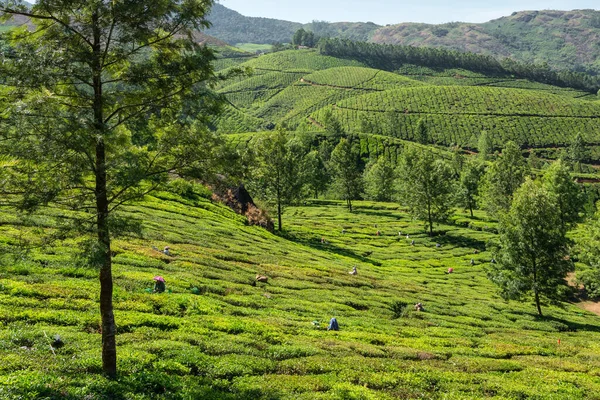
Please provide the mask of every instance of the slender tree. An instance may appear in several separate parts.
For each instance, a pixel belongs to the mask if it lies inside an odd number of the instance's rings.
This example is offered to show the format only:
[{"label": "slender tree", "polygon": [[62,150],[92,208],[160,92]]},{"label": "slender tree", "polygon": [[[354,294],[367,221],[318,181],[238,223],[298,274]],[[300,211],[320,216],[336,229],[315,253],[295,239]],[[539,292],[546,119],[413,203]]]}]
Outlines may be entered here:
[{"label": "slender tree", "polygon": [[596,298],[600,297],[600,204],[598,202],[595,215],[586,223],[587,235],[577,241],[579,252],[580,260],[588,265],[588,267],[577,272],[577,278],[584,286],[587,295],[591,298]]},{"label": "slender tree", "polygon": [[285,207],[293,203],[301,198],[304,184],[303,161],[305,150],[300,141],[293,138],[288,140],[288,133],[280,127],[276,133],[263,136],[258,141],[256,148],[257,167],[254,172],[255,180],[252,185],[252,190],[276,208],[278,221],[278,230],[282,231],[282,214]]},{"label": "slender tree", "polygon": [[493,152],[493,141],[491,135],[486,131],[482,131],[479,136],[477,144],[477,148],[479,156],[483,161],[488,161]]},{"label": "slender tree", "polygon": [[477,206],[477,200],[479,193],[480,182],[485,170],[485,164],[474,158],[470,158],[463,166],[459,177],[458,192],[458,200],[461,205],[470,211],[471,218],[473,216],[473,211]]},{"label": "slender tree", "polygon": [[585,200],[581,188],[575,181],[571,174],[570,169],[563,161],[560,160],[553,163],[545,172],[543,178],[544,186],[549,193],[554,197],[558,210],[560,223],[563,230],[567,230],[581,219],[580,214],[582,212]]},{"label": "slender tree", "polygon": [[429,134],[428,129],[423,119],[419,119],[415,132],[415,141],[422,144],[427,144],[430,142],[430,138]]},{"label": "slender tree", "polygon": [[0,72],[3,77],[3,138],[9,144],[2,149],[18,161],[14,169],[24,178],[21,207],[28,208],[53,200],[58,205],[89,212],[90,230],[94,236],[89,254],[90,262],[99,268],[103,371],[112,378],[117,375],[116,327],[112,301],[113,291],[111,243],[118,205],[138,199],[166,180],[169,174],[194,165],[206,153],[211,142],[201,122],[217,110],[217,98],[209,93],[208,86],[215,76],[212,69],[213,51],[196,43],[192,37],[193,32],[209,25],[205,18],[213,0],[162,0],[150,4],[145,0],[116,1],[90,0],[75,2],[64,0],[40,0],[29,6],[18,0],[0,0],[0,12],[4,20],[16,16],[30,17],[31,24],[11,31],[4,36],[8,46],[1,54]]},{"label": "slender tree", "polygon": [[358,199],[362,190],[363,183],[361,173],[359,169],[359,153],[348,139],[342,138],[331,154],[329,164],[333,177],[333,187],[336,192],[340,194],[341,198],[346,201],[349,211],[352,211],[352,200]]},{"label": "slender tree", "polygon": [[567,150],[567,158],[572,164],[575,171],[581,172],[581,163],[586,159],[587,155],[587,151],[586,147],[585,142],[581,133],[577,133],[573,138]]},{"label": "slender tree", "polygon": [[444,222],[450,214],[454,189],[453,187],[452,170],[448,163],[442,159],[437,158],[433,152],[413,148],[404,151],[397,173],[399,197],[404,205],[408,206],[414,217],[426,221],[430,236],[433,236],[433,222]]},{"label": "slender tree", "polygon": [[518,145],[513,142],[508,142],[503,150],[502,155],[488,167],[483,179],[480,200],[483,206],[490,214],[497,215],[501,212],[508,211],[511,203],[513,194],[516,190],[524,181],[529,172],[528,166],[524,158]]},{"label": "slender tree", "polygon": [[538,314],[542,317],[541,301],[542,297],[554,300],[560,297],[562,288],[566,286],[565,278],[571,266],[567,260],[568,242],[559,220],[559,210],[552,195],[542,186],[537,184],[528,178],[515,194],[512,204],[508,213],[502,216],[500,222],[499,242],[497,250],[497,262],[488,269],[489,278],[499,286],[503,297],[507,299],[519,299],[532,292]]},{"label": "slender tree", "polygon": [[395,187],[394,182],[396,178],[396,172],[391,162],[385,156],[381,156],[375,161],[367,165],[364,174],[365,197],[370,200],[386,202],[392,201],[395,196]]},{"label": "slender tree", "polygon": [[327,188],[330,178],[329,174],[326,168],[325,163],[322,158],[319,151],[314,150],[306,154],[304,161],[305,181],[310,193],[317,199],[320,193],[324,193]]}]

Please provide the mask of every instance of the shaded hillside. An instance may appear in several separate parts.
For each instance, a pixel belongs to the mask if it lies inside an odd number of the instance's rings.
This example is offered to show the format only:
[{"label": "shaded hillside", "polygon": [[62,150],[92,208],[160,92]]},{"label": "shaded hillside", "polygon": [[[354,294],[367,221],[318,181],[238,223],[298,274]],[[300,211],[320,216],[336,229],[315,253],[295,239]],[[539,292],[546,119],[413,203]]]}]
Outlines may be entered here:
[{"label": "shaded hillside", "polygon": [[302,24],[287,21],[265,18],[247,17],[220,4],[214,4],[209,19],[213,26],[207,30],[207,33],[231,44],[242,43],[269,43],[278,42],[285,43],[290,41],[295,31],[302,27]]},{"label": "shaded hillside", "polygon": [[548,62],[553,68],[600,72],[600,47],[596,46],[600,39],[600,13],[592,10],[576,10],[574,11],[524,11],[482,24],[462,23],[451,23],[439,25],[418,24],[406,23],[380,28],[372,35],[372,41],[378,43],[439,47],[503,57],[509,57],[519,61],[540,63]]}]

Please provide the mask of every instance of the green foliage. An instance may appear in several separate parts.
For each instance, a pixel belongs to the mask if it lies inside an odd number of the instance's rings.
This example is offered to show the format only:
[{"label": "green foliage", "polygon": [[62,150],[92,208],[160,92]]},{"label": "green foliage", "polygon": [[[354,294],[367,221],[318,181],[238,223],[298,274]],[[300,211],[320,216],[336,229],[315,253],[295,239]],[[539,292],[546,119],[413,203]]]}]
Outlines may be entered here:
[{"label": "green foliage", "polygon": [[470,211],[470,215],[473,216],[473,210],[477,208],[477,199],[479,198],[480,184],[482,178],[485,172],[485,164],[479,160],[470,157],[463,166],[459,176],[457,197],[460,205],[464,207]]},{"label": "green foliage", "polygon": [[424,122],[423,119],[420,119],[417,124],[417,126],[415,130],[415,140],[419,143],[423,144],[427,144],[431,141],[429,136],[427,127]]},{"label": "green foliage", "polygon": [[306,154],[304,162],[304,172],[306,183],[309,193],[313,195],[316,200],[319,195],[325,192],[331,177],[328,172],[324,161],[319,151],[317,150],[313,150]]},{"label": "green foliage", "polygon": [[568,230],[581,220],[580,213],[583,209],[585,199],[581,188],[576,182],[572,176],[569,168],[561,159],[550,165],[543,175],[543,183],[545,188],[548,192],[553,197],[558,209],[558,217],[562,228]]},{"label": "green foliage", "polygon": [[581,259],[590,267],[577,272],[577,278],[584,286],[587,295],[594,299],[600,297],[600,212],[598,207],[596,213],[590,220],[588,225],[589,235],[579,243]]},{"label": "green foliage", "polygon": [[477,143],[477,150],[480,157],[482,161],[488,161],[493,153],[494,149],[493,141],[490,135],[486,130],[480,133]]},{"label": "green foliage", "polygon": [[512,59],[506,58],[500,61],[489,55],[485,55],[430,47],[387,45],[338,39],[322,39],[319,44],[319,49],[322,54],[333,56],[358,60],[367,63],[370,67],[393,71],[407,63],[432,68],[459,68],[488,74],[494,76],[514,76],[548,84],[579,89],[595,94],[600,86],[600,79],[584,73],[567,70],[555,71],[546,64],[520,63]]},{"label": "green foliage", "polygon": [[409,304],[403,301],[394,301],[390,306],[390,308],[393,314],[394,318],[401,318],[405,316],[406,316],[408,310]]},{"label": "green foliage", "polygon": [[380,157],[375,161],[370,163],[366,166],[363,179],[364,183],[366,200],[390,202],[395,198],[395,187],[394,182],[396,178],[396,172],[394,166],[389,160],[384,157]]},{"label": "green foliage", "polygon": [[488,268],[490,279],[499,286],[503,297],[507,299],[519,299],[528,293],[533,293],[538,313],[542,317],[541,304],[541,295],[553,301],[562,297],[566,283],[565,278],[571,267],[571,263],[565,259],[568,254],[566,232],[561,225],[559,210],[552,195],[544,188],[528,178],[517,191],[508,213],[501,217],[497,263]]},{"label": "green foliage", "polygon": [[278,219],[278,229],[282,231],[282,213],[284,207],[293,203],[301,198],[304,184],[303,169],[303,158],[306,151],[301,142],[294,139],[288,140],[287,132],[281,127],[276,133],[260,137],[255,147],[257,165],[253,173],[254,179],[250,186],[258,196],[276,207]]},{"label": "green foliage", "polygon": [[398,180],[398,190],[401,203],[409,207],[412,214],[415,218],[426,221],[430,237],[433,235],[433,224],[446,221],[451,211],[453,188],[452,172],[450,166],[442,159],[437,158],[431,151],[414,148],[410,148],[404,152],[397,172]]},{"label": "green foliage", "polygon": [[332,188],[338,195],[342,199],[346,201],[349,211],[352,211],[352,200],[357,200],[362,192],[363,182],[359,167],[360,160],[359,153],[354,144],[346,138],[342,138],[332,152],[329,162],[329,166],[332,172],[333,181]]},{"label": "green foliage", "polygon": [[489,165],[483,178],[480,200],[484,209],[492,215],[499,215],[509,209],[511,204],[514,192],[518,189],[528,176],[529,170],[520,148],[513,142],[508,142],[502,151],[502,155],[490,165]]},{"label": "green foliage", "polygon": [[576,171],[581,172],[581,163],[588,158],[588,151],[585,144],[583,137],[581,133],[577,133],[573,138],[567,150],[567,160],[572,163],[573,166]]}]

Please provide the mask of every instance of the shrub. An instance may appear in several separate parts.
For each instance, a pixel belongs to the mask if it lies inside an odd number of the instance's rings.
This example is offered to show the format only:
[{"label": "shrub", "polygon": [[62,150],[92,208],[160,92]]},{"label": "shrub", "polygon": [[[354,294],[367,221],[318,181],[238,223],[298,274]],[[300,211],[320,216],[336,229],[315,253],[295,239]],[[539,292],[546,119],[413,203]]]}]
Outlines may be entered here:
[{"label": "shrub", "polygon": [[390,309],[392,310],[394,319],[400,318],[406,315],[407,311],[408,313],[408,308],[409,304],[403,301],[395,301],[390,305]]}]

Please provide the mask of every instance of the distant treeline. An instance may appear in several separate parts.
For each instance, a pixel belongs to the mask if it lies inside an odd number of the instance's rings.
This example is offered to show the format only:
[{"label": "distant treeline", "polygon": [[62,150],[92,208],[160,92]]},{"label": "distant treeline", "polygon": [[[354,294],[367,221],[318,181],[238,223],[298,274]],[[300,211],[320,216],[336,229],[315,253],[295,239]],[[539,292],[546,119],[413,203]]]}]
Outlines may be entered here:
[{"label": "distant treeline", "polygon": [[318,48],[322,54],[342,58],[348,58],[358,60],[374,68],[392,71],[396,70],[406,63],[434,68],[459,68],[496,76],[503,76],[507,75],[542,83],[581,90],[596,94],[600,88],[600,77],[577,72],[563,70],[559,71],[553,70],[546,64],[538,64],[520,63],[508,58],[500,60],[490,56],[437,48],[381,44],[353,41],[349,40],[324,38],[319,43]]}]

